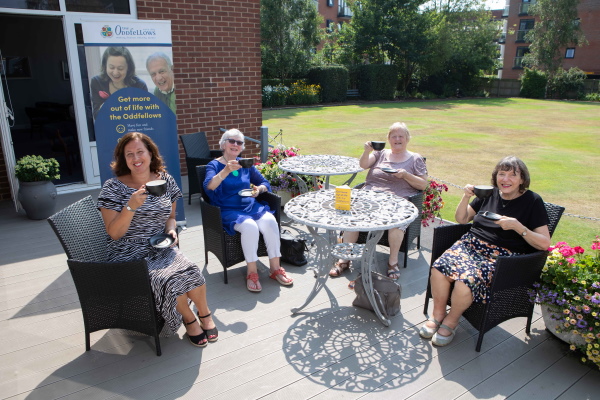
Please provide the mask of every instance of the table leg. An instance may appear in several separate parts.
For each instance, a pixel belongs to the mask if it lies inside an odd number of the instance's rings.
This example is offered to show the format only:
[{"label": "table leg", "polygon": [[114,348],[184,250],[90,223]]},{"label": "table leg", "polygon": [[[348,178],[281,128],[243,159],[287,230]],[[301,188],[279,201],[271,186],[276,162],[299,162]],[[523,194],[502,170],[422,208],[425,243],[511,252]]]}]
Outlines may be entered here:
[{"label": "table leg", "polygon": [[317,247],[316,252],[317,264],[318,270],[315,285],[303,305],[297,308],[294,308],[290,311],[295,314],[305,308],[316,296],[324,286],[329,276],[329,272],[333,264],[333,257],[331,253],[332,248],[337,242],[337,232],[334,230],[326,230],[324,237],[318,233],[318,228],[308,226],[309,231],[313,237]]},{"label": "table leg", "polygon": [[385,231],[382,230],[378,231],[373,231],[369,232],[365,246],[361,266],[361,274],[366,294],[375,313],[384,326],[390,326],[390,320],[385,317],[379,307],[379,305],[375,298],[371,273],[373,265],[376,265],[376,246]]}]

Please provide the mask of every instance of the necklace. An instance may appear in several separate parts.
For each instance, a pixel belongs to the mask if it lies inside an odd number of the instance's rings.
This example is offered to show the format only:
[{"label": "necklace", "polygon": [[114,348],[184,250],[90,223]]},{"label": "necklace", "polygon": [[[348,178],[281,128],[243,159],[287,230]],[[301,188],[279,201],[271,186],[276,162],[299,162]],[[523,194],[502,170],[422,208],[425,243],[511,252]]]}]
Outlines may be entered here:
[{"label": "necklace", "polygon": [[505,201],[500,195],[500,199],[502,208],[505,208],[513,199],[506,200],[506,203]]}]

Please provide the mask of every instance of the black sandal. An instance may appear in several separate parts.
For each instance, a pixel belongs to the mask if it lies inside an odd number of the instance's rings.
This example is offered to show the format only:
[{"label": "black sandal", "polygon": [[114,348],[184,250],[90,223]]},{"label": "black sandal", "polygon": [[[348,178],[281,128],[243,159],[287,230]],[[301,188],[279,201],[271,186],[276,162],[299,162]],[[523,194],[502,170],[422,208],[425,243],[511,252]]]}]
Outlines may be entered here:
[{"label": "black sandal", "polygon": [[201,316],[200,317],[199,312],[197,312],[198,317],[200,321],[200,325],[202,329],[203,329],[207,336],[207,340],[210,342],[216,342],[218,339],[218,330],[216,326],[213,328],[208,329],[204,328],[203,324],[202,323],[202,318],[206,318],[211,316],[211,313],[207,314],[209,315]]},{"label": "black sandal", "polygon": [[[203,331],[202,333],[198,335],[192,336],[187,333],[185,334],[187,335],[189,340],[194,346],[199,347],[206,347],[208,344],[207,332]],[[196,322],[196,318],[192,321],[187,323],[184,320],[184,325],[190,325]],[[201,328],[201,323],[200,326]]]}]

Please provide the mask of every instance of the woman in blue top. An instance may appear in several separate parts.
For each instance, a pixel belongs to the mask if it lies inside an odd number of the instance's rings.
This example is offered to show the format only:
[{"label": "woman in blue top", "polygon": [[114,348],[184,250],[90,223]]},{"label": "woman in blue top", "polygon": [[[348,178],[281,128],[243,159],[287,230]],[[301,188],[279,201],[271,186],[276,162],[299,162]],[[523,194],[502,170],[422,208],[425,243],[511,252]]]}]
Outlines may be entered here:
[{"label": "woman in blue top", "polygon": [[[207,165],[204,189],[210,199],[212,205],[220,207],[224,230],[230,235],[234,235],[236,231],[241,233],[241,242],[244,255],[247,265],[247,290],[259,293],[262,289],[257,271],[259,233],[262,233],[267,249],[270,267],[270,278],[277,280],[282,285],[291,285],[294,281],[287,276],[285,271],[280,265],[280,243],[279,228],[276,220],[268,205],[257,201],[256,198],[260,193],[271,190],[268,182],[253,165],[251,168],[242,168],[238,161],[239,155],[244,149],[244,135],[238,129],[232,129],[225,132],[219,142],[223,155]],[[252,188],[252,195],[246,197],[238,194],[240,190]]]}]

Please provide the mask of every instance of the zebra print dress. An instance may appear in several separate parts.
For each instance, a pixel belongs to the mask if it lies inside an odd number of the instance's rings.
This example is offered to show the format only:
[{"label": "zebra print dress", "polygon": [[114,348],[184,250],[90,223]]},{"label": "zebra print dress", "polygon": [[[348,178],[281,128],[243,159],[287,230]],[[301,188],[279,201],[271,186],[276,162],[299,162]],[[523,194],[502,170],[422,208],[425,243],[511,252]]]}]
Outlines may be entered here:
[{"label": "zebra print dress", "polygon": [[[171,212],[173,202],[183,196],[172,176],[166,173],[161,173],[161,179],[167,180],[167,189],[165,195],[158,197],[149,195],[144,204],[137,209],[126,234],[118,240],[114,240],[107,235],[108,247],[108,261],[117,262],[143,258],[147,260],[151,284],[155,299],[157,309],[166,321],[163,333],[168,335],[177,331],[182,322],[182,315],[176,311],[176,298],[181,295],[195,288],[205,284],[205,279],[197,266],[183,255],[181,251],[175,247],[156,249],[150,245],[148,239],[153,235],[164,232],[166,222]],[[115,177],[106,181],[99,195],[98,202],[98,208],[104,208],[120,212],[126,205],[130,197],[136,190],[127,186]]]}]

